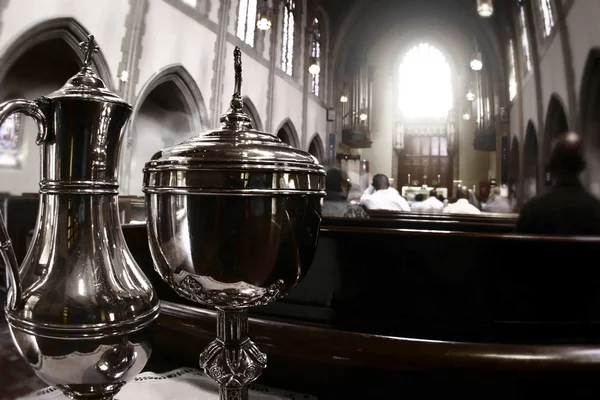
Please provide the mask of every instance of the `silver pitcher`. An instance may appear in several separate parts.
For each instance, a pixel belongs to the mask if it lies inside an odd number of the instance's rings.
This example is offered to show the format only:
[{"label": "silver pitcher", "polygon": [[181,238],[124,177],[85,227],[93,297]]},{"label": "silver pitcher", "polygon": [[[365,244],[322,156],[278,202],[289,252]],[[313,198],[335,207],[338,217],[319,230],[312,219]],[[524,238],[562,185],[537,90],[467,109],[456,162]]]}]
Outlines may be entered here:
[{"label": "silver pitcher", "polygon": [[81,45],[85,51],[84,67],[58,91],[33,101],[13,100],[0,104],[0,124],[12,113],[23,113],[35,119],[39,131],[37,141],[41,148],[40,206],[34,236],[24,261],[19,268],[3,219],[0,214],[0,243],[10,282],[5,311],[13,340],[23,357],[42,380],[62,390],[69,397],[111,399],[126,382],[142,370],[151,355],[150,333],[159,314],[159,301],[150,283],[136,264],[125,242],[119,222],[117,168],[123,129],[132,111],[131,106],[109,90],[91,69],[92,56],[98,49],[92,35]]},{"label": "silver pitcher", "polygon": [[290,147],[273,135],[254,130],[248,116],[244,113],[241,93],[242,75],[241,52],[237,46],[234,51],[235,88],[230,111],[221,117],[221,129],[200,134],[178,145],[157,152],[145,166],[144,177],[150,248],[157,272],[181,297],[217,309],[217,337],[200,356],[200,363],[207,374],[220,384],[220,400],[248,400],[247,384],[257,379],[266,365],[266,357],[248,337],[248,308],[270,303],[286,295],[307,273],[315,254],[321,219],[321,202],[325,192],[325,171],[316,158],[304,151]]}]

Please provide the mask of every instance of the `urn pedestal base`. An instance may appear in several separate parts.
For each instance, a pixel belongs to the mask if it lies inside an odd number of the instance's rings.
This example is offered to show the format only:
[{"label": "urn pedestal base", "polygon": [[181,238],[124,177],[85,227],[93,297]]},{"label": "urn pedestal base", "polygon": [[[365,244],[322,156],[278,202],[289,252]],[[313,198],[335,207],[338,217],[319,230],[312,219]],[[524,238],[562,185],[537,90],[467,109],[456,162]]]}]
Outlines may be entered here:
[{"label": "urn pedestal base", "polygon": [[254,381],[259,377],[266,366],[267,358],[248,337],[248,317],[247,310],[223,310],[219,309],[217,313],[217,338],[204,351],[200,356],[200,366],[204,369],[205,373],[219,384],[220,400],[248,400],[248,384]]}]

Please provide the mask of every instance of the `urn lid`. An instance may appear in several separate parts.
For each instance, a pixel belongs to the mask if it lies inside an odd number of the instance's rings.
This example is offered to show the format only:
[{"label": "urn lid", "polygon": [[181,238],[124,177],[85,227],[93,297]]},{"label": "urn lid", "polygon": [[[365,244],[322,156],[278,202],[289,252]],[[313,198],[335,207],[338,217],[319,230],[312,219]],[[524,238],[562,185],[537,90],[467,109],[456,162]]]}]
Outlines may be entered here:
[{"label": "urn lid", "polygon": [[255,130],[248,115],[243,112],[243,102],[241,94],[242,70],[240,48],[236,47],[234,51],[235,85],[231,108],[227,113],[221,116],[221,125],[220,129],[198,134],[179,144],[157,152],[144,167],[144,192],[151,193],[234,195],[325,195],[325,171],[316,158],[307,152],[289,146],[273,135]]},{"label": "urn lid", "polygon": [[102,79],[98,77],[91,67],[93,54],[99,51],[99,49],[93,35],[89,35],[87,41],[83,42],[79,44],[85,54],[82,69],[75,75],[68,80],[63,87],[52,93],[43,97],[54,100],[67,99],[74,99],[90,101],[105,102],[122,105],[130,109],[132,108],[130,104],[108,89]]}]

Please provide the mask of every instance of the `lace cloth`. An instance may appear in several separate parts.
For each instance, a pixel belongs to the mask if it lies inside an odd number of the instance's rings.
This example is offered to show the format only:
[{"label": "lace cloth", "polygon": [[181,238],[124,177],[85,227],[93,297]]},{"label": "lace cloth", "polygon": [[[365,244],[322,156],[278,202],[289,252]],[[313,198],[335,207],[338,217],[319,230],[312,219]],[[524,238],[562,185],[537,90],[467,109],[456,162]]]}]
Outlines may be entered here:
[{"label": "lace cloth", "polygon": [[[189,368],[181,368],[166,373],[158,374],[151,372],[144,372],[137,376],[133,381],[126,384],[116,396],[114,400],[215,400],[219,399],[217,384],[208,377],[201,371]],[[250,384],[249,400],[318,400],[315,396],[296,393],[255,384]],[[25,397],[21,397],[20,400],[69,400],[57,389],[50,387],[38,391]]]}]

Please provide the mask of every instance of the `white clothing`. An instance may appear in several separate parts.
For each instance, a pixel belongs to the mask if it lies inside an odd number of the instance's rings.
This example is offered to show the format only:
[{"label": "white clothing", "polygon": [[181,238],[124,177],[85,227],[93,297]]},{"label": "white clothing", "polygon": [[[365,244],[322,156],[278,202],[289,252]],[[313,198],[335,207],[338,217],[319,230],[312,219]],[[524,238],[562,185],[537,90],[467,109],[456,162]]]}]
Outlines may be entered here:
[{"label": "white clothing", "polygon": [[453,204],[449,204],[445,209],[444,207],[443,213],[458,214],[481,214],[480,210],[471,204],[469,203],[467,199],[460,199]]},{"label": "white clothing", "polygon": [[379,210],[402,211],[411,211],[410,207],[405,199],[401,197],[397,190],[392,188],[375,191],[372,185],[362,194],[360,202],[363,206],[370,210]]},{"label": "white clothing", "polygon": [[444,204],[439,200],[435,197],[431,196],[426,199],[426,200],[422,202],[419,208],[421,210],[435,210],[439,211],[443,210],[444,206]]},{"label": "white clothing", "polygon": [[497,196],[485,202],[482,206],[483,211],[499,213],[512,213],[512,208],[507,198]]}]

